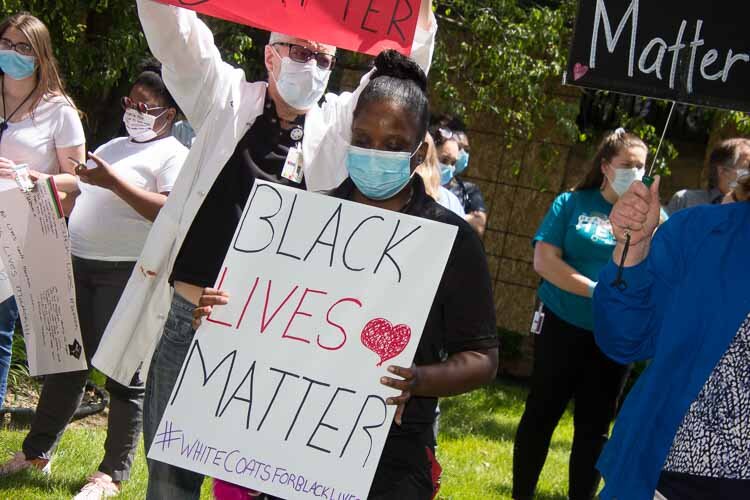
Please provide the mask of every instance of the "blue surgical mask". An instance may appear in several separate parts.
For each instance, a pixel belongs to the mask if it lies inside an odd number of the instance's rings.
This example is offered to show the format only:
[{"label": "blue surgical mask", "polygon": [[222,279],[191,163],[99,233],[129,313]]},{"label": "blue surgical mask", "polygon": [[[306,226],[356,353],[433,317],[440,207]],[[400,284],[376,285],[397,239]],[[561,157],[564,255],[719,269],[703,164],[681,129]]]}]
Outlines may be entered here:
[{"label": "blue surgical mask", "polygon": [[272,45],[272,50],[281,60],[281,67],[278,80],[271,71],[270,76],[275,80],[277,89],[281,97],[288,105],[297,110],[306,111],[314,107],[324,94],[331,74],[331,70],[325,70],[318,67],[314,59],[305,63],[296,62],[287,57],[281,57]]},{"label": "blue surgical mask", "polygon": [[36,67],[36,58],[32,56],[27,56],[19,54],[14,50],[0,50],[0,68],[4,74],[15,80],[22,80],[30,77],[34,74]]},{"label": "blue surgical mask", "polygon": [[470,156],[468,152],[462,149],[459,153],[458,159],[457,159],[455,175],[458,175],[464,172],[468,166],[469,162],[469,156]]},{"label": "blue surgical mask", "polygon": [[456,167],[442,163],[439,163],[440,177],[440,183],[444,186],[450,183],[456,172]]},{"label": "blue surgical mask", "polygon": [[359,191],[366,197],[373,200],[383,200],[391,198],[401,191],[409,182],[413,174],[411,170],[411,160],[419,148],[412,153],[404,152],[393,152],[361,148],[350,144],[347,155],[347,169],[350,177]]}]

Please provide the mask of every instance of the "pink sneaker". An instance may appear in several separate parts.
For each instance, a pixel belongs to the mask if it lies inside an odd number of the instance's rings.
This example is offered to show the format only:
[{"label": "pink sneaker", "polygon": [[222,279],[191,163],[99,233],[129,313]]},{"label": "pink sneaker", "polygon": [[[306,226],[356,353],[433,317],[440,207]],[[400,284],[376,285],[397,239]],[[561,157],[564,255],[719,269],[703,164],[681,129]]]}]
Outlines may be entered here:
[{"label": "pink sneaker", "polygon": [[111,476],[98,471],[88,478],[88,482],[82,488],[79,493],[75,496],[73,500],[98,500],[113,497],[119,495],[120,491],[120,487],[118,483],[113,482]]},{"label": "pink sneaker", "polygon": [[27,460],[23,452],[16,452],[12,459],[0,465],[0,477],[9,476],[28,469],[34,469],[46,474],[50,474],[51,470],[51,465],[50,460],[40,458]]}]

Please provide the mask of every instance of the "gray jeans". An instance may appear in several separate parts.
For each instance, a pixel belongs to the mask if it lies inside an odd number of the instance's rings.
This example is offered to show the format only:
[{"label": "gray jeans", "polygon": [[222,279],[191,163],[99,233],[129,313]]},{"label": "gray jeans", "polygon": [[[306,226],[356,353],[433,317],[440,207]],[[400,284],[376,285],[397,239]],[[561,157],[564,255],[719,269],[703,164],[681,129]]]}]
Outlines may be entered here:
[{"label": "gray jeans", "polygon": [[[75,280],[77,307],[85,353],[89,365],[134,267],[135,262],[111,262],[90,260],[73,257],[73,267]],[[82,401],[89,370],[83,370],[46,376],[31,428],[23,443],[23,451],[27,458],[50,458],[65,429]],[[116,481],[125,481],[129,477],[142,426],[143,385],[137,373],[129,386],[124,386],[108,378],[106,388],[110,395],[110,407],[104,457],[98,470],[109,475]]]},{"label": "gray jeans", "polygon": [[[146,449],[149,449],[158,431],[158,427],[185,359],[188,353],[195,331],[192,327],[192,312],[195,306],[175,292],[162,336],[153,354],[146,384],[146,392],[144,410],[144,437]],[[200,474],[161,462],[149,459],[148,464],[149,476],[147,494],[147,500],[199,499],[204,476]]]}]

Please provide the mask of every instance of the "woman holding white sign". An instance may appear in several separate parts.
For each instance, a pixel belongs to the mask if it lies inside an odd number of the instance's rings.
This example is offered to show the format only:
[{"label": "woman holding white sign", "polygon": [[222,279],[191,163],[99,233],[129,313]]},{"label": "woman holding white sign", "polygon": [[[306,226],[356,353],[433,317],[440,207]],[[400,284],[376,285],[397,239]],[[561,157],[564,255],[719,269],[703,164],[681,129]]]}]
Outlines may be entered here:
[{"label": "woman holding white sign", "polygon": [[[400,499],[429,500],[437,494],[440,468],[434,456],[435,437],[432,429],[438,398],[465,393],[489,382],[495,377],[498,361],[498,343],[491,281],[481,241],[468,223],[427,196],[421,176],[414,175],[428,148],[424,140],[429,115],[426,76],[415,63],[394,51],[385,51],[377,57],[371,81],[363,91],[353,114],[352,143],[347,153],[346,165],[349,178],[329,195],[384,209],[399,212],[456,226],[458,230],[437,294],[430,310],[413,365],[409,367],[389,366],[387,371],[394,376],[383,376],[379,382],[402,392],[399,396],[389,398],[386,403],[399,406],[382,454],[369,495],[370,499]],[[220,291],[209,288],[204,291],[194,315],[197,320],[211,312],[213,306],[228,304],[228,297]],[[220,485],[221,499],[231,489]],[[463,283],[468,281],[474,285],[468,292]]]},{"label": "woman holding white sign", "polygon": [[[148,365],[144,411],[144,438],[149,450],[192,340],[191,315],[203,288],[214,284],[256,178],[312,190],[332,189],[346,177],[344,164],[353,108],[359,92],[324,95],[335,60],[336,47],[280,33],[272,33],[264,52],[269,81],[247,82],[243,71],[223,61],[208,27],[191,11],[150,0],[137,0],[139,16],[152,52],[163,64],[165,82],[197,134],[174,191],[155,222],[136,269],[111,320],[94,359],[95,366],[122,383],[127,383],[144,362]],[[202,475],[150,459],[147,498],[199,498]],[[430,64],[436,27],[429,0],[422,1],[412,52],[426,69]]]},{"label": "woman holding white sign", "polygon": [[[2,118],[0,122],[0,179],[14,180],[16,166],[26,165],[33,181],[50,175],[54,176],[58,189],[65,192],[75,191],[76,181],[72,165],[67,158],[71,157],[78,161],[85,160],[85,137],[79,114],[72,101],[67,95],[53,54],[51,38],[48,29],[39,19],[27,13],[19,13],[5,19],[0,25],[0,103],[2,107]],[[11,296],[0,304],[0,406],[5,396],[7,375],[10,364],[13,332],[19,315],[15,299]]]},{"label": "woman holding white sign", "polygon": [[[160,76],[160,66],[148,63],[134,83],[129,95],[122,98],[125,127],[129,136],[115,138],[97,149],[95,154],[89,153],[90,163],[78,167],[80,193],[69,220],[77,305],[85,354],[89,361],[96,351],[104,330],[133,270],[153,221],[166,201],[188,152],[171,134],[178,108]],[[117,495],[122,482],[128,480],[141,432],[144,391],[143,383],[137,373],[127,386],[109,378],[105,384],[111,399],[104,456],[97,471],[90,477],[77,498],[100,498]],[[31,467],[47,466],[56,445],[82,399],[89,370],[47,375],[30,430],[23,443],[23,451],[1,469],[8,474]]]}]

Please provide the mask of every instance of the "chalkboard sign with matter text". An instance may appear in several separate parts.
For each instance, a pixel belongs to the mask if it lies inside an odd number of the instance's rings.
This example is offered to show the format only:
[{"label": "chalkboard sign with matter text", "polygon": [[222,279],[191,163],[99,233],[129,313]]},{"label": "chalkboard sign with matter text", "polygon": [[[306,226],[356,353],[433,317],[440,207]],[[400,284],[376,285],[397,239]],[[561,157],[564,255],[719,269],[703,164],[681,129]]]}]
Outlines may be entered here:
[{"label": "chalkboard sign with matter text", "polygon": [[664,99],[704,106],[750,111],[750,95],[747,90],[750,83],[750,32],[745,24],[750,15],[750,2],[707,2],[667,0],[580,0],[574,36],[564,83],[579,86]]}]

